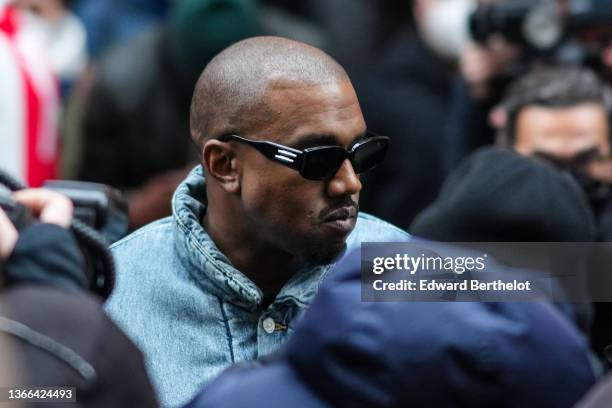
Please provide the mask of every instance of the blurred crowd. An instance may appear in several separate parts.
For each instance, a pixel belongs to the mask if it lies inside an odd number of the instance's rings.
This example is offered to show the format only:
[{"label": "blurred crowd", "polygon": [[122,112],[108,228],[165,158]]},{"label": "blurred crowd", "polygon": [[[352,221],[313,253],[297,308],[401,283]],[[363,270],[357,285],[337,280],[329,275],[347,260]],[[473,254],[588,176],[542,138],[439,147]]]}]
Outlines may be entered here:
[{"label": "blurred crowd", "polygon": [[[4,1],[2,25],[2,112],[2,167],[35,188],[48,179],[63,178],[100,182],[118,187],[129,196],[132,229],[169,214],[169,197],[190,168],[198,162],[197,152],[189,140],[188,115],[192,90],[200,71],[217,52],[240,39],[258,35],[278,35],[308,43],[328,52],[346,68],[357,92],[370,131],[392,137],[393,145],[385,164],[365,179],[361,208],[407,230],[414,217],[435,199],[446,176],[466,155],[482,146],[502,142],[500,136],[518,110],[509,113],[504,102],[509,85],[531,70],[550,66],[592,69],[604,84],[611,77],[612,53],[609,29],[597,22],[579,32],[562,32],[564,43],[549,49],[537,49],[526,34],[517,33],[531,6],[524,2],[499,2],[468,0],[305,1],[187,0],[183,1],[39,0]],[[609,142],[604,138],[599,143],[598,165],[588,164],[600,182],[612,181],[612,171],[605,161]],[[509,16],[496,27],[492,23],[498,17],[485,15],[470,31],[469,15],[478,4],[482,8],[492,3],[501,7],[491,12]],[[576,95],[577,100],[550,102],[580,105],[592,96]],[[558,151],[564,160],[575,156],[576,151]],[[564,82],[564,73],[548,80]],[[530,155],[528,147],[519,150]]]},{"label": "blurred crowd", "polygon": [[[131,231],[171,214],[171,200],[175,190],[202,158],[190,135],[190,108],[194,88],[202,70],[218,52],[245,38],[267,35],[284,37],[312,45],[328,53],[345,68],[356,91],[369,132],[391,137],[385,162],[363,177],[359,208],[419,237],[442,241],[612,241],[612,4],[604,0],[579,1],[565,0],[156,0],[0,0],[0,168],[34,188],[51,179],[68,179],[108,184],[122,191],[129,202],[129,227]],[[612,307],[601,302],[575,319],[605,371],[612,344]],[[523,164],[492,154],[491,147],[523,156],[552,172],[546,175]],[[559,174],[570,175],[574,186],[554,177]]]},{"label": "blurred crowd", "polygon": [[[450,166],[448,162],[468,153],[464,142],[443,155],[452,145],[446,141],[451,116],[453,84],[459,76],[458,62],[469,37],[465,23],[471,1],[441,1],[331,1],[195,1],[25,0],[12,2],[4,1],[3,36],[10,57],[2,58],[5,85],[2,103],[8,116],[22,120],[3,121],[3,167],[35,188],[48,178],[67,178],[107,183],[120,188],[129,196],[133,229],[170,213],[169,196],[197,160],[197,153],[188,138],[188,111],[193,85],[204,66],[220,50],[242,38],[259,35],[278,35],[312,44],[328,52],[346,68],[357,90],[370,130],[396,139],[387,164],[368,183],[362,207],[406,228],[414,216],[433,200]],[[465,72],[488,69],[466,63]],[[494,57],[481,47],[482,60]]]}]

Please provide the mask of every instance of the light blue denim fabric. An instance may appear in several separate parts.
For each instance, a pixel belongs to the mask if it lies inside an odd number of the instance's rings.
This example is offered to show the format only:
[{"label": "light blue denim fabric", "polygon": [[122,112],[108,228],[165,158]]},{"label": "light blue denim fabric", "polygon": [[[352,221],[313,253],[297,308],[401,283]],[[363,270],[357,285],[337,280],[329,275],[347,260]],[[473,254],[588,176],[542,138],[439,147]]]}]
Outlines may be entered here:
[{"label": "light blue denim fabric", "polygon": [[[231,262],[219,251],[200,223],[205,210],[205,181],[199,165],[177,189],[173,198],[173,216],[152,223],[111,246],[117,265],[116,288],[106,305],[107,313],[135,342],[144,353],[148,371],[157,390],[162,406],[175,407],[186,403],[206,384],[227,367],[236,362],[252,360],[277,350],[292,333],[298,317],[311,302],[324,275],[333,265],[315,267],[296,273],[282,289],[272,304],[263,309],[261,290],[243,274],[232,266]],[[409,234],[372,216],[361,213],[354,230],[346,241],[349,249],[359,247],[361,242],[404,241]],[[276,323],[271,332],[270,317]]]}]

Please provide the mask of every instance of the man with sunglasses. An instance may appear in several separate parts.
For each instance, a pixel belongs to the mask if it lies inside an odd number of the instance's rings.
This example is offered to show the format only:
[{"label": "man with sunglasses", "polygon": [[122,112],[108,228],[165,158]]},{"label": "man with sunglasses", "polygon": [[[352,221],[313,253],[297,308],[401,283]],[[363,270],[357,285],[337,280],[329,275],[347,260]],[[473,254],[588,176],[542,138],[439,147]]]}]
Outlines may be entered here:
[{"label": "man with sunglasses", "polygon": [[408,234],[370,215],[359,213],[360,175],[382,162],[389,140],[368,132],[353,87],[344,69],[322,51],[301,43],[274,37],[256,37],[234,44],[212,60],[201,75],[194,92],[191,109],[191,133],[201,155],[201,163],[178,188],[173,199],[173,216],[147,226],[112,246],[118,265],[116,288],[108,304],[108,312],[141,348],[148,360],[148,367],[163,406],[177,406],[186,402],[221,371],[235,362],[257,359],[278,349],[293,331],[298,318],[314,297],[322,279],[346,249],[358,248],[362,242],[404,240]]},{"label": "man with sunglasses", "polygon": [[525,156],[533,157],[547,162],[555,167],[572,175],[583,189],[600,224],[599,239],[612,240],[611,218],[612,210],[612,158],[610,118],[612,113],[612,92],[593,71],[579,67],[551,67],[538,67],[520,78],[512,84],[500,106],[491,116],[498,116],[500,128],[497,137],[497,143]]}]

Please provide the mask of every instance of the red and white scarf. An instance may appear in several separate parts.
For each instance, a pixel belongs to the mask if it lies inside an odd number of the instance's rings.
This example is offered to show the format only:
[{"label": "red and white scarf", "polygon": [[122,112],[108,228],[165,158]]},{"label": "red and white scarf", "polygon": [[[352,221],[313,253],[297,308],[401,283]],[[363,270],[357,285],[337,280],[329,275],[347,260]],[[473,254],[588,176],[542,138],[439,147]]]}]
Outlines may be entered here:
[{"label": "red and white scarf", "polygon": [[27,29],[27,22],[15,8],[0,1],[0,168],[17,177],[33,187],[39,186],[47,179],[56,178],[59,162],[58,118],[60,105],[58,81],[54,74],[36,33]]}]

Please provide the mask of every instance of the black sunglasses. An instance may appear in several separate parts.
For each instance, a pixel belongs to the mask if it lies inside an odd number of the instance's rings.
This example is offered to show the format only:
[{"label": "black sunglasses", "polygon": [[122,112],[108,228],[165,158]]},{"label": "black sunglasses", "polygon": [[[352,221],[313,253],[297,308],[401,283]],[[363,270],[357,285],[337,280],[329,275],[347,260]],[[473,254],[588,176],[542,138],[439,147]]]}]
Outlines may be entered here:
[{"label": "black sunglasses", "polygon": [[344,161],[348,159],[352,165],[355,173],[360,174],[372,169],[382,162],[385,156],[389,142],[389,137],[376,135],[368,131],[363,139],[356,143],[348,150],[339,146],[320,146],[300,150],[270,141],[263,141],[251,140],[235,134],[227,134],[218,139],[222,141],[234,140],[252,146],[268,158],[293,169],[298,171],[302,177],[312,180],[323,180],[333,177],[341,167]]}]

